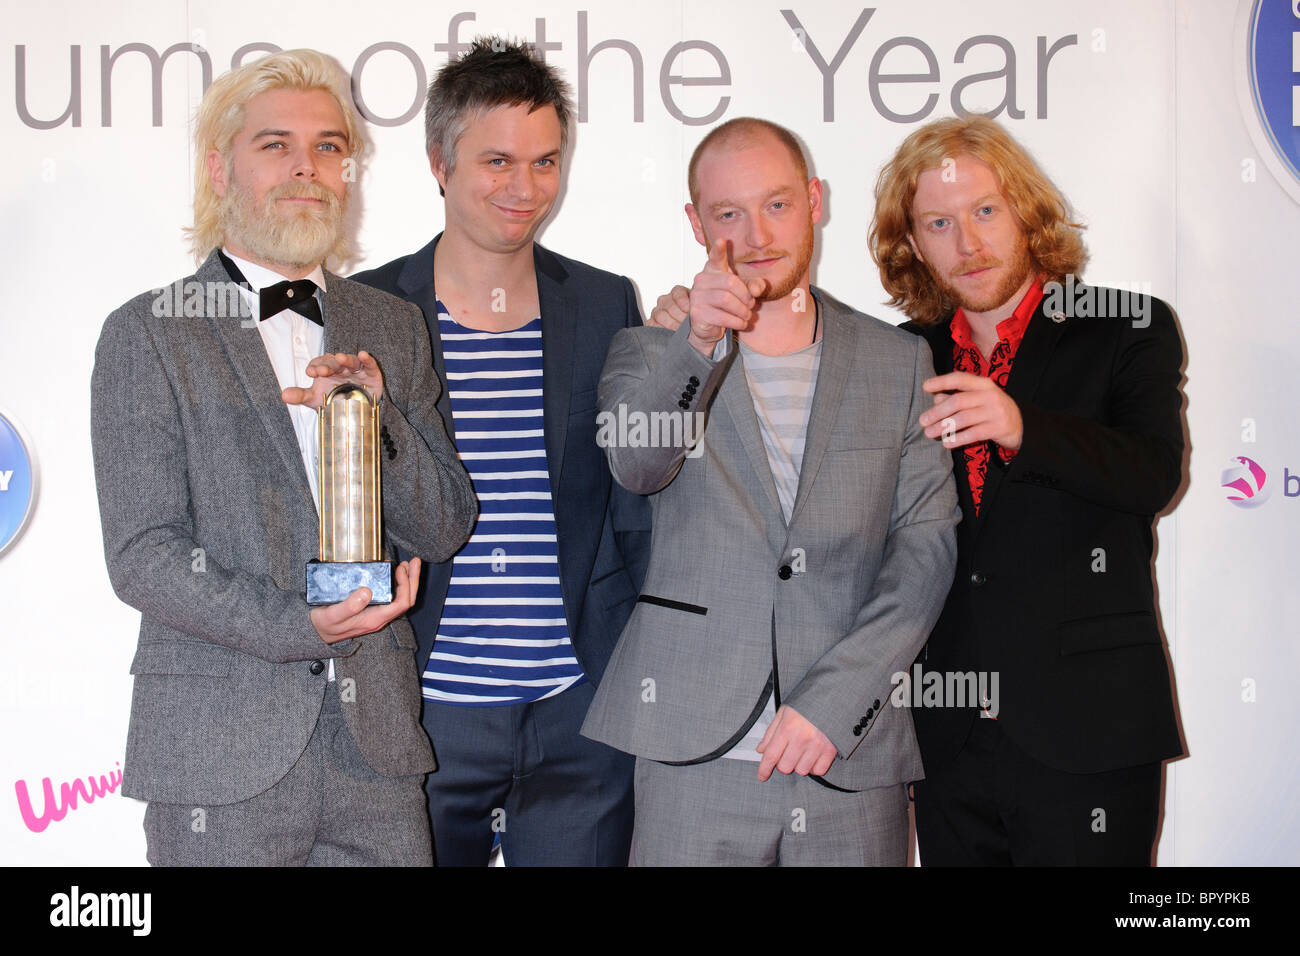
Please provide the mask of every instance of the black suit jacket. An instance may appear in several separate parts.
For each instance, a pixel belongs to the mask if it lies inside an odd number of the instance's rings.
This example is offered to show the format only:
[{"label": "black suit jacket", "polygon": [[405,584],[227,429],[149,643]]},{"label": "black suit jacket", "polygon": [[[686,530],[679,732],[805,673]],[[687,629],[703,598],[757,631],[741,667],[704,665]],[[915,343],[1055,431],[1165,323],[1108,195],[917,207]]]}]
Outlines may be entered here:
[{"label": "black suit jacket", "polygon": [[[998,673],[999,726],[1018,746],[1047,766],[1069,772],[1101,772],[1181,755],[1168,662],[1156,614],[1152,575],[1153,516],[1168,504],[1180,484],[1184,446],[1180,394],[1182,347],[1173,316],[1167,304],[1147,296],[1146,319],[1135,318],[1140,302],[1132,294],[1075,285],[1074,294],[1112,307],[1087,317],[1047,295],[1029,323],[1005,388],[1019,406],[1024,428],[1021,450],[1008,465],[992,454],[978,517],[974,511],[963,454],[954,451],[954,470],[963,517],[958,530],[958,564],[949,598],[919,662],[924,671]],[[947,763],[961,747],[979,711],[969,708],[917,707],[913,712],[927,772]],[[931,327],[905,326],[929,340],[938,375],[953,370],[950,319]]]},{"label": "black suit jacket", "polygon": [[[651,519],[648,501],[613,484],[603,451],[596,445],[596,390],[610,340],[619,329],[642,324],[639,305],[630,280],[557,255],[534,243],[534,256],[542,323],[543,379],[543,425],[556,526],[561,590],[574,653],[588,680],[598,683],[638,595],[648,563]],[[416,252],[351,278],[398,296],[421,307],[430,334],[433,364],[440,380],[446,381],[433,282],[434,250],[440,236]],[[432,648],[450,581],[452,562],[429,565],[411,619],[419,646],[417,661],[422,674]],[[437,406],[449,435],[454,436],[449,393],[444,386]]]}]

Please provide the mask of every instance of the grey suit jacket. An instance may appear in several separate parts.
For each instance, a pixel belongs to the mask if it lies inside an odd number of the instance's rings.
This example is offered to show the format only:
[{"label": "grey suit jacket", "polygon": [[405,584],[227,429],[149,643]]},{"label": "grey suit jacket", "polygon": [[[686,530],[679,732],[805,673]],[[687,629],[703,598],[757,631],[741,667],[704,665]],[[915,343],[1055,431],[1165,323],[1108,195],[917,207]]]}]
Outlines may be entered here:
[{"label": "grey suit jacket", "polygon": [[654,512],[650,563],[644,591],[617,647],[583,728],[584,734],[645,758],[685,763],[725,752],[757,718],[776,659],[776,694],[830,737],[839,754],[824,781],[847,790],[869,789],[920,778],[922,771],[910,714],[890,706],[891,676],[908,668],[930,632],[953,577],[957,510],[950,455],[916,423],[931,401],[920,384],[933,373],[929,349],[905,332],[853,311],[814,287],[824,322],[823,349],[796,499],[788,525],[783,517],[738,348],[715,365],[687,343],[688,322],[674,333],[652,328],[621,331],[613,341],[599,388],[599,408],[612,413],[706,413],[702,455],[687,458],[683,447],[607,447],[613,475],[628,489],[650,495]]},{"label": "grey suit jacket", "polygon": [[[92,381],[92,440],[108,571],[118,597],[142,612],[122,793],[166,803],[231,804],[265,791],[287,773],[312,737],[329,677],[323,660],[333,657],[349,730],[372,769],[385,776],[424,773],[435,765],[420,723],[413,634],[404,619],[376,633],[327,646],[312,627],[304,595],[305,564],[318,555],[318,518],[290,418],[260,335],[236,315],[156,316],[156,291],[138,296],[108,316],[101,333]],[[435,410],[441,387],[431,367],[427,335],[418,309],[395,298],[328,273],[324,300],[326,352],[370,350],[384,370],[386,398],[381,421],[391,449],[382,460],[385,534],[409,552],[436,561],[451,555],[468,537],[477,509],[471,486]],[[214,252],[186,282],[225,283],[230,280]]]}]

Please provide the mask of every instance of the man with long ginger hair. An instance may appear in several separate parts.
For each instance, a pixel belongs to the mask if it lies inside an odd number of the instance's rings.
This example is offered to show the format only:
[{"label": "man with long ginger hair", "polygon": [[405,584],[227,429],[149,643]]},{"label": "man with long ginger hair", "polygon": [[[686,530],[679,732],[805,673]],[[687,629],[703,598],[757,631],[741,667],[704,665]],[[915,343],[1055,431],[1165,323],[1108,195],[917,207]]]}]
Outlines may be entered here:
[{"label": "man with long ginger hair", "polygon": [[928,865],[1147,865],[1157,833],[1162,761],[1182,754],[1168,666],[1156,615],[1150,566],[1153,516],[1167,506],[1181,482],[1183,442],[1180,387],[1181,344],[1170,309],[1157,299],[1082,285],[1075,280],[1087,256],[1064,199],[1021,146],[989,118],[939,120],[912,132],[879,176],[870,242],[885,288],[931,345],[937,375],[923,385],[935,403],[919,417],[927,435],[952,450],[962,511],[956,576],[945,609],[912,673],[913,684],[927,675],[980,675],[981,699],[916,706],[917,692],[910,694],[926,774],[915,786],[917,831],[922,862]]}]

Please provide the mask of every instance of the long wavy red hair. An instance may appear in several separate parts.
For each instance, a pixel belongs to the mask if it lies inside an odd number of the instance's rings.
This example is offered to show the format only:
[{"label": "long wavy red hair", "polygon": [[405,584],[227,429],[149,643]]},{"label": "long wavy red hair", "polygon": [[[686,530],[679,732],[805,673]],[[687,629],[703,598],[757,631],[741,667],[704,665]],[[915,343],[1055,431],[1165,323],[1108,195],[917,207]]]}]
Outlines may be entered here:
[{"label": "long wavy red hair", "polygon": [[871,254],[880,271],[882,284],[891,297],[889,304],[900,308],[919,324],[933,324],[952,314],[956,306],[934,280],[925,264],[917,257],[908,239],[912,231],[911,211],[920,173],[943,166],[943,161],[966,153],[991,166],[1027,237],[1029,253],[1036,270],[1051,280],[1062,281],[1066,275],[1079,274],[1088,256],[1079,232],[1085,227],[1075,221],[1066,201],[1024,148],[994,121],[982,116],[937,120],[912,132],[880,172],[875,189],[875,211],[868,239]]}]

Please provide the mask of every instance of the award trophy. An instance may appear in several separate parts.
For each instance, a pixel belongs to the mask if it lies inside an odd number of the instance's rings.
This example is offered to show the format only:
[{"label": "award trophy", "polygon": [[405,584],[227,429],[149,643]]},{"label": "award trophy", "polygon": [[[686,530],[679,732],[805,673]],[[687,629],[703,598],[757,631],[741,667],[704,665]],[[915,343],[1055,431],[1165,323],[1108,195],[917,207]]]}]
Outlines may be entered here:
[{"label": "award trophy", "polygon": [[372,592],[371,604],[387,604],[392,602],[393,565],[381,559],[381,503],[379,449],[379,407],[364,388],[348,383],[332,389],[319,411],[318,435],[319,519],[320,558],[306,564],[306,602],[312,606],[335,604],[345,599],[353,590],[364,586]]}]

